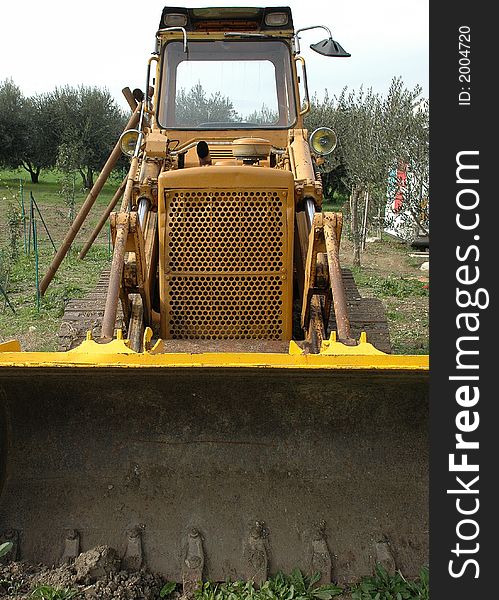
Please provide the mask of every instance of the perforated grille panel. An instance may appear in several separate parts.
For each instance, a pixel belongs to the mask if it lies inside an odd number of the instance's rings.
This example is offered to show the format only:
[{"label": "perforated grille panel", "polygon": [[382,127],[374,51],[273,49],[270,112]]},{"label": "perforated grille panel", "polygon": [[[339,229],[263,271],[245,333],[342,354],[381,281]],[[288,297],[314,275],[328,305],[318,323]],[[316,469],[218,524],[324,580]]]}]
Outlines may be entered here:
[{"label": "perforated grille panel", "polygon": [[285,326],[284,297],[287,286],[286,252],[287,238],[286,215],[287,194],[286,190],[166,190],[166,255],[167,299],[167,336],[176,339],[283,339]]}]

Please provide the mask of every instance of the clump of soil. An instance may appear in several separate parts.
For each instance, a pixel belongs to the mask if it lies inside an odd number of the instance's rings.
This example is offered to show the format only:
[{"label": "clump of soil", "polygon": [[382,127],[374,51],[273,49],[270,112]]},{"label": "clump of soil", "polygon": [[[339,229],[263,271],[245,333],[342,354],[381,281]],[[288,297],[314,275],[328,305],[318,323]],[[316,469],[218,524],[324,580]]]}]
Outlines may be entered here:
[{"label": "clump of soil", "polygon": [[133,599],[149,600],[158,599],[161,589],[165,582],[161,577],[144,571],[140,571],[132,573],[121,571],[98,581],[85,592],[85,596],[88,600],[126,599],[135,600]]},{"label": "clump of soil", "polygon": [[76,581],[80,583],[90,584],[107,577],[117,572],[120,566],[120,559],[117,553],[114,549],[107,546],[99,546],[79,555],[74,562],[74,568],[76,572]]},{"label": "clump of soil", "polygon": [[[34,565],[24,562],[13,562],[4,565],[0,564],[0,598],[15,598],[19,600],[33,600],[32,592],[40,586],[49,586],[56,590],[74,590],[78,592],[74,599],[85,600],[156,600],[160,598],[160,592],[167,580],[144,569],[134,572],[120,570],[120,561],[115,550],[106,546],[100,546],[79,555],[74,563],[50,568],[42,565]],[[181,595],[175,592],[168,598],[175,600]],[[62,595],[54,598],[66,597]]]}]

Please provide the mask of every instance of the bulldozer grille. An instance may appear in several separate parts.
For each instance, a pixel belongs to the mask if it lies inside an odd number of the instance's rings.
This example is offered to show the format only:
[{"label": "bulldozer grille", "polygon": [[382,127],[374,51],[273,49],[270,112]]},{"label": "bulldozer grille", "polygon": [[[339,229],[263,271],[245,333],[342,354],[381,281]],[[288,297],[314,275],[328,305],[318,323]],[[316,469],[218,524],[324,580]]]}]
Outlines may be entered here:
[{"label": "bulldozer grille", "polygon": [[230,159],[234,158],[232,150],[232,148],[224,149],[226,148],[213,148],[215,149],[210,149],[210,154],[211,158],[215,160],[222,159]]},{"label": "bulldozer grille", "polygon": [[287,191],[278,189],[258,190],[221,189],[208,191],[202,190],[166,190],[166,270],[167,284],[166,311],[166,337],[176,339],[256,339],[279,340],[288,338],[291,317],[286,307],[292,305],[287,297],[289,272],[287,250],[288,235],[286,219],[287,203]]}]

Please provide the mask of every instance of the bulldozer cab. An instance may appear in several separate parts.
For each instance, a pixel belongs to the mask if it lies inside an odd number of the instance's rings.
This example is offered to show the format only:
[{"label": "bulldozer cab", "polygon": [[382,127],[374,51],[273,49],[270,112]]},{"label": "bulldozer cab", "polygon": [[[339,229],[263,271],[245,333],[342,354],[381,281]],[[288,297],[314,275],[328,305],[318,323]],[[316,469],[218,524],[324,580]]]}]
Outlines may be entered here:
[{"label": "bulldozer cab", "polygon": [[[179,34],[167,26],[159,29],[161,67],[157,105],[158,125],[167,130],[288,129],[296,123],[297,116],[296,79],[293,69],[291,43],[293,32],[289,10],[276,13],[287,28],[264,25],[270,19],[263,9],[248,9],[247,13],[240,11],[235,14],[229,9],[190,9],[185,12],[185,39],[174,40]],[[172,21],[172,13],[165,9],[162,19],[164,25]],[[251,25],[251,35],[241,35],[241,27]],[[182,16],[174,12],[177,23]]]},{"label": "bulldozer cab", "polygon": [[[24,353],[14,343],[0,345],[0,539],[14,542],[9,557],[52,564],[104,543],[116,548],[128,569],[146,567],[191,590],[202,580],[251,579],[259,584],[278,570],[320,572],[322,581],[348,582],[369,573],[376,562],[415,576],[428,557],[427,524],[427,389],[428,357],[390,355],[388,328],[378,300],[362,301],[351,274],[340,266],[341,214],[324,212],[320,162],[335,147],[335,134],[325,126],[309,135],[302,122],[309,107],[305,65],[299,46],[299,30],[295,31],[289,8],[165,8],[162,12],[155,50],[148,63],[145,91],[129,101],[134,112],[106,167],[123,151],[130,157],[130,170],[109,208],[114,249],[97,335],[83,334],[67,352]],[[328,38],[311,47],[325,56],[349,56],[328,32]],[[76,234],[73,226],[40,287],[45,290]],[[81,225],[91,205],[86,203],[74,223]],[[124,328],[116,331],[119,305]]]}]

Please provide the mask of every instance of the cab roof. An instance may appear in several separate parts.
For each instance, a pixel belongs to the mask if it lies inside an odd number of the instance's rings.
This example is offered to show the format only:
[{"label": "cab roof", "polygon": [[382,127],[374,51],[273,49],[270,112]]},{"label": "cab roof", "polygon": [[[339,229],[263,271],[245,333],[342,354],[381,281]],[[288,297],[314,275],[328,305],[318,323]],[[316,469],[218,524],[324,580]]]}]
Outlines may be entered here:
[{"label": "cab roof", "polygon": [[[290,7],[269,7],[265,8],[251,7],[211,7],[199,8],[171,7],[163,8],[159,29],[163,29],[170,26],[174,23],[184,22],[183,27],[188,31],[252,31],[257,32],[288,31],[293,32],[292,16]],[[172,15],[178,15],[173,20]],[[275,15],[274,19],[268,15]],[[279,12],[281,16],[277,18]]]}]

